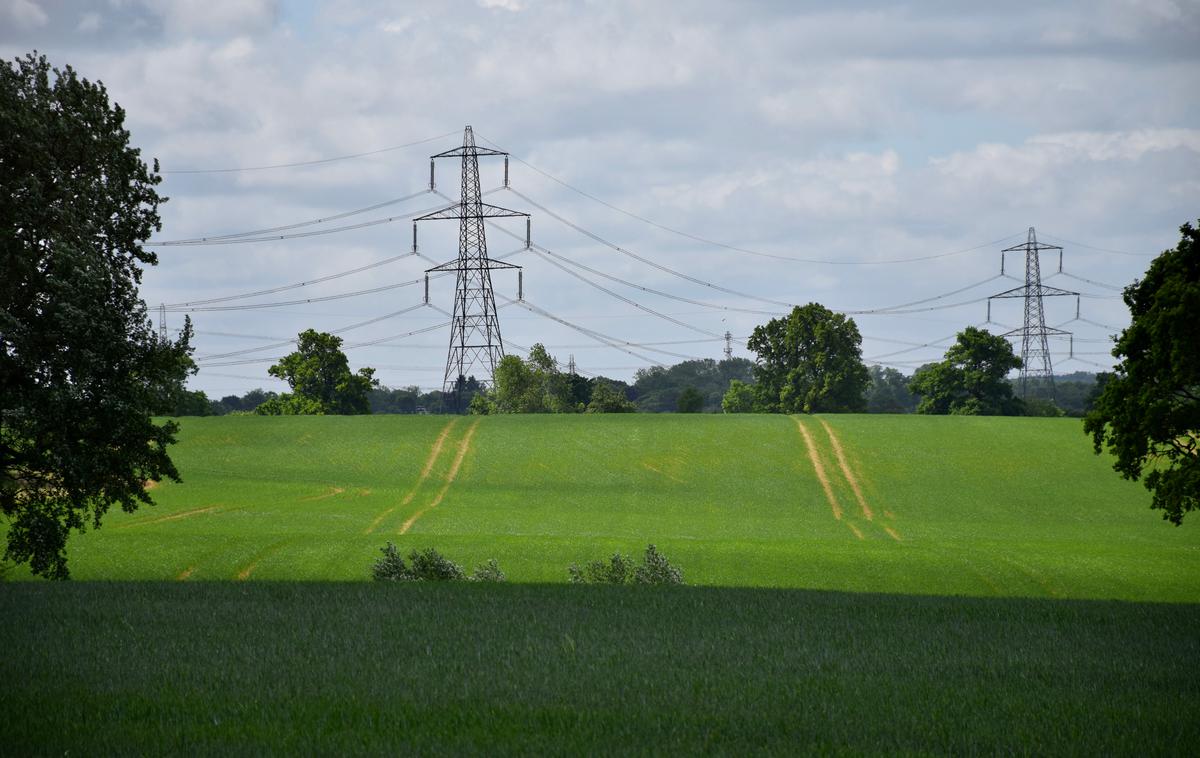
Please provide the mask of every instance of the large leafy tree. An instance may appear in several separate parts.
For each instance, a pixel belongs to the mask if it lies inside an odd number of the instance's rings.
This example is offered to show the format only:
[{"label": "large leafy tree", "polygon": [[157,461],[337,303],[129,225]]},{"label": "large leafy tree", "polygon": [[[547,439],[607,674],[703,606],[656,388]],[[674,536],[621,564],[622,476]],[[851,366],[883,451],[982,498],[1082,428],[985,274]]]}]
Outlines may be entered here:
[{"label": "large leafy tree", "polygon": [[1180,229],[1182,237],[1176,248],[1164,252],[1153,261],[1144,278],[1125,289],[1123,298],[1131,313],[1131,325],[1120,334],[1112,353],[1119,361],[1115,373],[1104,381],[1083,426],[1091,437],[1097,454],[1106,446],[1115,456],[1114,468],[1127,479],[1138,480],[1145,472],[1144,485],[1153,492],[1152,507],[1164,511],[1164,518],[1179,526],[1185,513],[1200,506],[1200,325],[1200,231],[1187,223]]},{"label": "large leafy tree", "polygon": [[865,406],[863,394],[869,382],[869,375],[861,357],[861,336],[853,320],[815,303],[796,308],[788,315],[755,328],[747,345],[759,356],[754,368],[757,409],[762,411],[787,413],[848,412],[862,411]]},{"label": "large leafy tree", "polygon": [[104,86],[79,77],[73,69],[52,69],[44,57],[32,54],[0,66],[0,510],[8,521],[5,559],[27,564],[36,575],[67,579],[66,544],[71,531],[100,526],[103,515],[116,503],[129,512],[150,501],[144,482],[180,476],[166,452],[178,427],[172,423],[155,424],[150,416],[179,391],[190,369],[189,326],[178,341],[158,340],[138,293],[143,265],[155,265],[157,257],[140,246],[160,226],[157,163],[151,171],[130,145],[122,108],[109,102]]},{"label": "large leafy tree", "polygon": [[356,374],[350,371],[347,357],[341,349],[342,339],[336,336],[309,329],[299,334],[296,350],[268,369],[269,374],[287,381],[293,391],[268,400],[255,408],[258,415],[350,415],[370,413],[369,393],[378,384],[372,368],[361,368]]},{"label": "large leafy tree", "polygon": [[514,355],[505,355],[498,364],[494,372],[492,390],[485,395],[480,395],[472,402],[471,411],[478,414],[499,413],[573,413],[582,411],[585,405],[579,395],[588,388],[580,385],[579,377],[559,371],[554,357],[538,342],[530,348],[528,358],[524,360]]},{"label": "large leafy tree", "polygon": [[1022,408],[1021,401],[1013,396],[1012,384],[1006,379],[1008,372],[1023,365],[1021,359],[1014,354],[1010,343],[1005,338],[975,327],[968,327],[957,335],[956,343],[947,350],[943,361],[920,368],[909,382],[909,390],[922,397],[916,411],[923,414],[987,415],[1018,415]]}]

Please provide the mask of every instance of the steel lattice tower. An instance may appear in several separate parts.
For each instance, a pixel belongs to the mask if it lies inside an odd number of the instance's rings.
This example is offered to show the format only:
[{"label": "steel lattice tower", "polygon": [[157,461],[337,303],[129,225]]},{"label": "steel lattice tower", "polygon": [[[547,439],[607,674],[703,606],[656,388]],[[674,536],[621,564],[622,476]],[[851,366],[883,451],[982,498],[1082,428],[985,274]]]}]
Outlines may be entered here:
[{"label": "steel lattice tower", "polygon": [[169,336],[166,319],[166,308],[165,304],[160,304],[159,311],[159,338],[161,342],[165,342],[169,340]]},{"label": "steel lattice tower", "polygon": [[490,273],[493,269],[517,269],[521,267],[488,258],[484,219],[506,217],[529,218],[529,214],[505,209],[482,202],[478,160],[478,156],[505,156],[507,178],[507,153],[476,146],[471,126],[465,126],[462,146],[431,156],[430,189],[434,189],[434,160],[441,158],[461,158],[461,185],[460,202],[414,220],[459,220],[459,246],[457,259],[426,270],[427,273],[456,271],[456,289],[448,353],[443,386],[444,391],[457,391],[459,385],[478,368],[487,378],[477,377],[482,383],[491,384],[495,368],[504,351]]},{"label": "steel lattice tower", "polygon": [[1026,243],[1002,250],[1001,274],[1004,273],[1004,254],[1008,252],[1025,251],[1025,285],[988,297],[988,321],[991,315],[991,300],[999,298],[1024,298],[1024,319],[1023,326],[1000,335],[1006,337],[1021,336],[1021,352],[1022,366],[1020,370],[1021,397],[1025,398],[1028,391],[1028,381],[1030,377],[1045,377],[1049,385],[1050,397],[1054,398],[1053,368],[1048,341],[1049,335],[1060,335],[1071,336],[1071,332],[1046,326],[1043,297],[1075,296],[1077,300],[1076,316],[1078,316],[1079,293],[1041,284],[1040,250],[1060,250],[1060,272],[1062,247],[1037,242],[1035,228],[1029,227]]}]

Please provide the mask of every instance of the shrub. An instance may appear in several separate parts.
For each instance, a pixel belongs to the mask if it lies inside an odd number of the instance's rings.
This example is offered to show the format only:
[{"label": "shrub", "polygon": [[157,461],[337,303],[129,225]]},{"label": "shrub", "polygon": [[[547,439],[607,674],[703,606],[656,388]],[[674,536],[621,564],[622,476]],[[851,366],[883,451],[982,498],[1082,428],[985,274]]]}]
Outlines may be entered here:
[{"label": "shrub", "polygon": [[372,568],[372,577],[378,581],[411,581],[415,578],[405,563],[394,544],[389,541],[381,550],[384,558],[377,559]]},{"label": "shrub", "polygon": [[486,563],[478,565],[470,577],[470,581],[481,582],[502,582],[506,581],[506,576],[500,568],[495,559],[489,559]]},{"label": "shrub", "polygon": [[411,570],[415,578],[419,580],[438,581],[464,580],[466,576],[461,566],[446,558],[431,547],[421,551],[414,551],[408,556],[412,564]]},{"label": "shrub", "polygon": [[658,552],[655,545],[651,544],[647,547],[643,560],[643,564],[636,569],[634,575],[634,582],[641,584],[683,584],[682,571],[678,568],[671,565],[667,558]]},{"label": "shrub", "polygon": [[652,544],[647,546],[642,565],[635,566],[634,561],[618,552],[614,554],[608,561],[598,560],[590,562],[582,569],[576,564],[571,564],[568,568],[570,582],[574,584],[683,584],[682,571],[674,566]]},{"label": "shrub", "polygon": [[[373,579],[383,581],[459,581],[468,579],[461,566],[442,555],[435,549],[431,547],[420,551],[414,550],[408,555],[408,565],[393,543],[389,542],[381,550],[384,556],[376,561],[372,569]],[[481,564],[469,578],[472,581],[489,581],[494,582],[505,581],[505,576],[495,560],[491,559],[486,564]]]}]

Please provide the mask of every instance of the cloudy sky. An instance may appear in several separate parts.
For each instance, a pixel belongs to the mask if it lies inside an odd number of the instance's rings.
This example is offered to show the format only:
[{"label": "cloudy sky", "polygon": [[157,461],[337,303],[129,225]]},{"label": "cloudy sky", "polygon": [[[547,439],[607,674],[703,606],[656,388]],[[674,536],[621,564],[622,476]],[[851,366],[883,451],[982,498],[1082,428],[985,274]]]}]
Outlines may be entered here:
[{"label": "cloudy sky", "polygon": [[[133,142],[165,170],[162,240],[189,239],[297,224],[408,197],[343,219],[278,232],[296,234],[394,217],[399,220],[329,234],[228,245],[163,247],[142,288],[148,304],[170,303],[169,328],[181,327],[184,309],[295,302],[420,280],[430,263],[412,256],[320,283],[195,307],[181,304],[279,288],[393,259],[411,249],[411,216],[445,202],[427,191],[429,155],[459,145],[464,125],[472,125],[480,143],[512,152],[511,191],[497,190],[486,201],[532,213],[533,242],[556,255],[520,251],[523,241],[489,228],[489,252],[523,266],[527,308],[505,304],[499,315],[510,350],[542,342],[563,362],[572,354],[580,370],[628,379],[641,366],[722,355],[724,331],[741,339],[785,304],[817,301],[837,310],[892,310],[857,315],[866,358],[907,371],[942,354],[948,335],[987,319],[986,296],[1023,284],[1024,257],[1011,253],[1000,279],[1001,248],[1024,242],[1027,228],[1064,249],[1061,275],[1057,252],[1043,253],[1045,284],[1083,293],[1077,321],[1073,296],[1046,300],[1047,323],[1075,333],[1073,361],[1066,340],[1053,341],[1056,371],[1093,370],[1111,365],[1106,336],[1128,322],[1115,288],[1138,278],[1153,254],[1177,242],[1179,224],[1200,217],[1200,4],[1195,0],[889,4],[870,2],[537,2],[530,0],[293,3],[258,0],[0,0],[0,52],[7,60],[35,49],[103,84],[126,111]],[[283,347],[246,351],[289,339],[306,327],[333,331],[422,304],[424,288],[419,283],[352,297],[237,310],[192,310],[202,371],[192,385],[216,397],[257,387],[281,388],[265,371]],[[352,361],[376,367],[385,385],[441,387],[448,333],[443,312],[420,307],[343,332]],[[450,221],[422,224],[420,252],[440,262],[457,255],[457,232]],[[1021,325],[1021,301],[997,300],[992,307],[993,332]],[[442,161],[437,190],[456,197],[458,165]],[[484,189],[502,188],[503,163],[480,161]],[[431,282],[432,306],[452,308],[452,280]],[[498,302],[517,297],[516,275],[495,273]],[[645,346],[615,350],[604,338]],[[497,224],[523,238],[522,223]]]}]

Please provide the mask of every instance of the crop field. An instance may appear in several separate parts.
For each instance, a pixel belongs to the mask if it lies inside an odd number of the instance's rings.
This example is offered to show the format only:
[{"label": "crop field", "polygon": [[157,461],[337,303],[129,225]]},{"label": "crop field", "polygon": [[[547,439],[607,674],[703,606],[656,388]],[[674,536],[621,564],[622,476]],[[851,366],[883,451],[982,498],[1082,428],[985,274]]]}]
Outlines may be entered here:
[{"label": "crop field", "polygon": [[1176,529],[1148,510],[1149,494],[1138,484],[1119,479],[1105,458],[1094,456],[1077,420],[895,416],[612,416],[408,417],[234,417],[186,419],[173,453],[185,482],[155,485],[156,506],[107,516],[104,527],[71,540],[72,573],[77,579],[232,580],[368,580],[371,563],[388,540],[407,550],[432,546],[468,568],[494,557],[513,582],[566,582],[568,565],[620,552],[635,555],[653,542],[696,584],[904,593],[1200,602],[1200,533],[1189,525]]},{"label": "crop field", "polygon": [[[1200,727],[1192,715],[1200,705],[1200,537],[1193,522],[1174,528],[1148,509],[1149,494],[1093,454],[1077,420],[892,416],[582,416],[185,418],[174,456],[185,482],[154,485],[155,507],[108,515],[102,528],[71,539],[72,583],[34,582],[16,568],[0,584],[1,754],[438,753],[606,754],[673,753],[1195,754]],[[370,566],[388,540],[405,551],[432,546],[468,568],[494,557],[509,576],[508,584],[371,583]],[[636,557],[651,542],[683,569],[687,587],[570,586],[566,567],[618,551]]]}]

